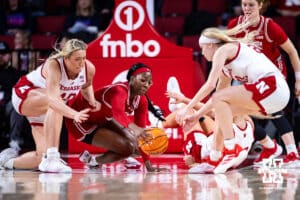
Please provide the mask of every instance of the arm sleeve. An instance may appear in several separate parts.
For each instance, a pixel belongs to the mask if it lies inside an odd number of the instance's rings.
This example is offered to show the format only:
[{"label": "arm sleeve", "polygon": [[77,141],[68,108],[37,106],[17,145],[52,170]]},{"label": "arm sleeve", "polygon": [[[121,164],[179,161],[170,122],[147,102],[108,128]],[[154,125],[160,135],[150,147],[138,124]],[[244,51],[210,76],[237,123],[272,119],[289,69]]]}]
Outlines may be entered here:
[{"label": "arm sleeve", "polygon": [[149,121],[148,118],[148,102],[145,96],[141,96],[141,97],[138,108],[135,110],[134,119],[134,123],[139,126],[142,127],[146,127]]},{"label": "arm sleeve", "polygon": [[112,116],[115,119],[124,126],[127,127],[132,122],[126,114],[125,107],[128,95],[127,90],[123,88],[116,86],[111,89],[109,93],[107,101],[108,100],[109,100],[111,105]]},{"label": "arm sleeve", "polygon": [[228,29],[232,28],[236,26],[238,22],[238,18],[237,17],[229,21],[227,27]]}]

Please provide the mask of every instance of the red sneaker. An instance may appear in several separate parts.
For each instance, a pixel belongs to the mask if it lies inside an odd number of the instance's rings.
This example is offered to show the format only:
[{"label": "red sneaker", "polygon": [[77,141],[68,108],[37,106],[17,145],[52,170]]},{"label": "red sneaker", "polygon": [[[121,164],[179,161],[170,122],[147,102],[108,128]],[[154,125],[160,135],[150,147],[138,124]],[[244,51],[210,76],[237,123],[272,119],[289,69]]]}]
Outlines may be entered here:
[{"label": "red sneaker", "polygon": [[275,145],[273,148],[265,148],[264,146],[264,148],[260,155],[256,160],[255,158],[254,165],[259,166],[261,166],[263,162],[262,163],[263,159],[274,158],[275,158],[281,155],[282,151],[282,147],[280,145],[279,146],[275,140],[273,140]]},{"label": "red sneaker", "polygon": [[296,168],[300,167],[300,161],[299,156],[294,152],[290,152],[292,153],[287,154],[283,160],[283,167],[286,168]]}]

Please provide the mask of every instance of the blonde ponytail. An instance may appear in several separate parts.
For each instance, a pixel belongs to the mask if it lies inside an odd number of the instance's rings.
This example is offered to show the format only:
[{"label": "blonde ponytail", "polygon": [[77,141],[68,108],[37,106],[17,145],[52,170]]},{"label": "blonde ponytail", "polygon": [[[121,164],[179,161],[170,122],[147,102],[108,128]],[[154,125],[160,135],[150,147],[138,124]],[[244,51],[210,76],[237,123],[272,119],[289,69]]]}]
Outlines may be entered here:
[{"label": "blonde ponytail", "polygon": [[55,51],[54,54],[49,57],[50,59],[54,59],[62,57],[69,57],[74,51],[81,50],[86,50],[87,46],[88,45],[84,42],[80,40],[76,39],[71,39],[67,41],[61,50],[55,47]]}]

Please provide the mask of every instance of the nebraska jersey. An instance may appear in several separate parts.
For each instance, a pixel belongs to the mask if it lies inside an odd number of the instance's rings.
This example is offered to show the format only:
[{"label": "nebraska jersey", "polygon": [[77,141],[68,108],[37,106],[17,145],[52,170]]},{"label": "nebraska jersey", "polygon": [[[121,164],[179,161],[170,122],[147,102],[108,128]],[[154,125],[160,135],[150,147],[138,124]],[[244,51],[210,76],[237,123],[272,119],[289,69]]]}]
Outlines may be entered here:
[{"label": "nebraska jersey", "polygon": [[238,49],[237,53],[234,58],[226,62],[225,66],[223,67],[223,71],[225,75],[232,78],[238,81],[246,83],[253,83],[262,78],[273,75],[279,76],[284,78],[280,72],[272,62],[262,53],[257,52],[252,48],[243,43],[238,43]]},{"label": "nebraska jersey", "polygon": [[[251,32],[255,31],[254,42],[255,46],[271,60],[283,74],[286,77],[286,66],[283,57],[281,56],[279,46],[287,41],[288,37],[282,28],[276,23],[272,19],[264,17],[265,16],[260,16],[260,20],[258,25],[249,27],[244,31]],[[228,25],[228,28],[232,28],[238,24],[243,23],[246,19],[244,15],[238,17],[231,20]],[[236,37],[241,38],[245,36],[246,32],[242,32],[238,34],[237,33]]]},{"label": "nebraska jersey", "polygon": [[[60,58],[56,59],[60,67],[61,72],[60,89],[61,98],[66,102],[71,99],[78,94],[83,84],[84,85],[87,81],[87,67],[85,63],[85,65],[81,71],[75,79],[70,79],[66,71],[66,67],[64,63],[63,58]],[[35,70],[26,75],[27,80],[31,82],[33,86],[41,88],[46,88],[46,80],[44,76],[42,75],[42,71],[44,64],[42,64]]]},{"label": "nebraska jersey", "polygon": [[254,128],[250,122],[248,121],[246,121],[246,126],[242,128],[241,128],[235,124],[233,124],[233,128],[236,141],[242,148],[247,150],[249,153],[249,151],[254,140]]},{"label": "nebraska jersey", "polygon": [[[195,162],[199,163],[203,162],[203,159],[207,157],[213,149],[213,144],[214,140],[213,138],[213,134],[207,137],[203,132],[199,131],[194,131],[190,133],[189,133],[186,140],[184,141],[183,146],[183,151],[185,155],[189,155],[193,157],[195,161]],[[247,150],[249,153],[249,151],[254,140],[254,128],[249,121],[246,121],[246,126],[243,128],[238,127],[237,125],[233,123],[234,136],[237,144],[239,144],[242,148]]]}]

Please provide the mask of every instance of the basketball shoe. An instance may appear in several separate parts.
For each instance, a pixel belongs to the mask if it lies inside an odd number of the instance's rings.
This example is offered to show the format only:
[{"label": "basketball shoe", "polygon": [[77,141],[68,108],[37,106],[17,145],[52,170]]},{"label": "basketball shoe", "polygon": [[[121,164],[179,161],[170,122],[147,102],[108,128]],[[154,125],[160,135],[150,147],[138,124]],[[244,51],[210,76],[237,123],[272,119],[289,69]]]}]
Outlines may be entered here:
[{"label": "basketball shoe", "polygon": [[127,170],[128,169],[140,169],[142,164],[137,160],[136,159],[132,157],[129,157],[125,159],[124,158],[123,163]]},{"label": "basketball shoe", "polygon": [[204,163],[198,163],[193,165],[188,171],[190,173],[197,173],[201,174],[208,173],[213,173],[213,171],[216,167],[216,166],[207,162],[202,162]]},{"label": "basketball shoe", "polygon": [[72,170],[68,165],[67,167],[67,163],[61,159],[60,154],[57,149],[58,148],[48,148],[47,151],[46,156],[45,154],[42,158],[42,160],[38,167],[41,172],[45,172],[60,173],[71,173],[72,171]]},{"label": "basketball shoe", "polygon": [[275,158],[281,155],[282,151],[283,151],[281,146],[274,140],[273,139],[275,146],[272,148],[268,148],[264,147],[263,151],[261,152],[259,157],[256,160],[255,158],[254,165],[257,166],[261,166],[263,163],[263,159],[274,158]]},{"label": "basketball shoe", "polygon": [[243,149],[240,145],[236,144],[232,150],[229,150],[225,148],[223,153],[224,155],[222,159],[218,165],[216,167],[213,172],[216,174],[220,173],[224,173],[229,169],[233,167],[235,167],[234,168],[238,166],[246,159],[248,154],[247,150]]},{"label": "basketball shoe", "polygon": [[[183,95],[182,94],[182,93],[179,86],[178,80],[173,76],[169,78],[167,84],[167,92],[173,92],[179,94]],[[185,104],[179,103],[181,104],[175,104],[175,100],[176,101],[174,98],[170,98],[169,101],[168,107],[171,112],[172,112],[183,106]]]},{"label": "basketball shoe", "polygon": [[300,159],[298,155],[294,152],[290,152],[292,153],[287,154],[283,160],[283,168],[299,168],[300,166]]},{"label": "basketball shoe", "polygon": [[82,162],[89,168],[98,168],[100,166],[98,162],[97,162],[95,157],[90,154],[86,149],[85,151],[80,154],[79,159]]},{"label": "basketball shoe", "polygon": [[6,162],[13,158],[17,157],[19,152],[14,148],[6,148],[8,149],[4,149],[0,154],[0,169],[3,168],[5,168],[4,165]]}]

